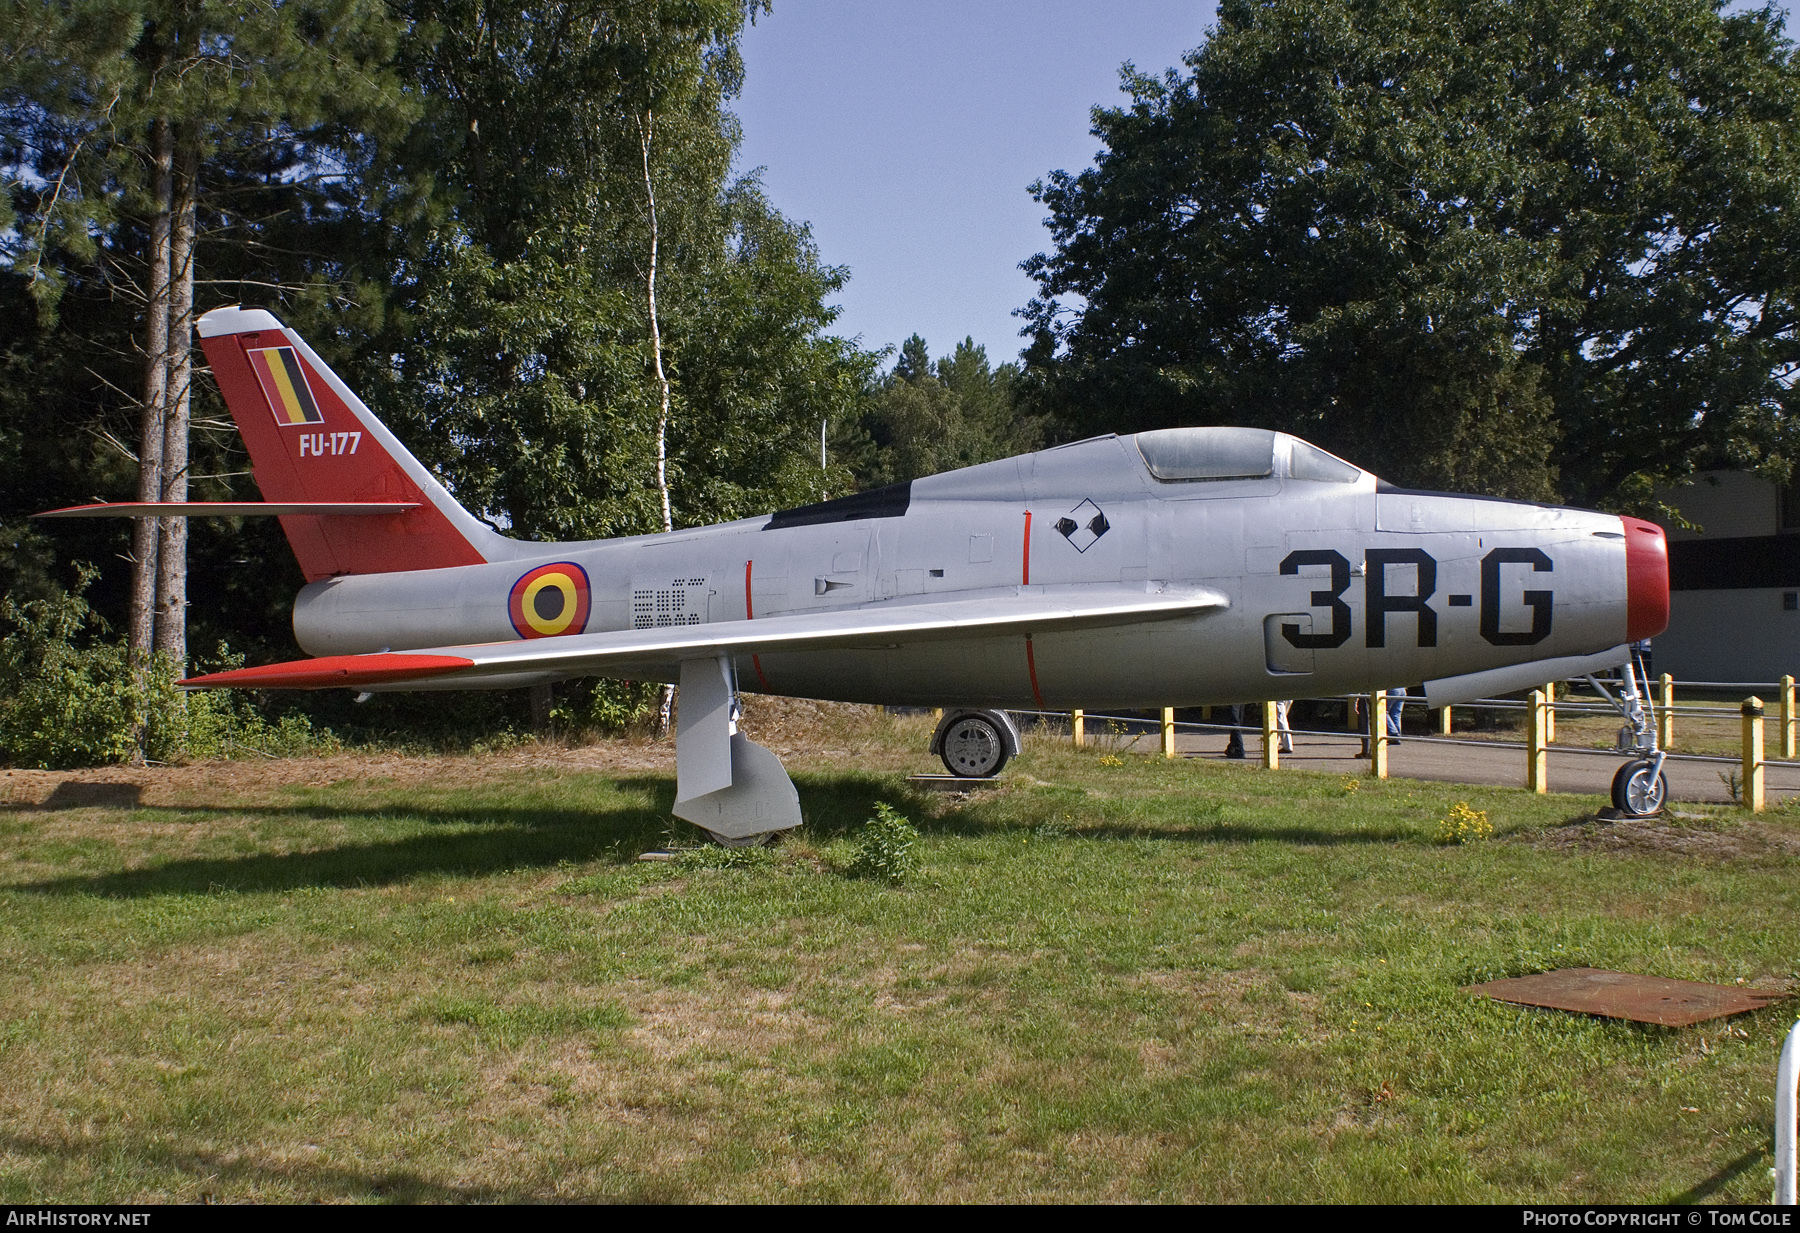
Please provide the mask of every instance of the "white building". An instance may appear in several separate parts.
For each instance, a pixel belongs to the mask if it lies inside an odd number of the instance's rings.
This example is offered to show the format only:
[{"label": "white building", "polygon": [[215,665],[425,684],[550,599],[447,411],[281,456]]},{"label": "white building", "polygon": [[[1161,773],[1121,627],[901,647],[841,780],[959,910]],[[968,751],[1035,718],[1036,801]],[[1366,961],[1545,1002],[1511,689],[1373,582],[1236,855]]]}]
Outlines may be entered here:
[{"label": "white building", "polygon": [[1748,473],[1720,470],[1699,473],[1691,483],[1659,492],[1659,497],[1702,530],[1695,532],[1664,523],[1670,547],[1671,612],[1669,630],[1653,639],[1653,670],[1685,681],[1775,682],[1784,674],[1800,675],[1800,488],[1783,488]]}]

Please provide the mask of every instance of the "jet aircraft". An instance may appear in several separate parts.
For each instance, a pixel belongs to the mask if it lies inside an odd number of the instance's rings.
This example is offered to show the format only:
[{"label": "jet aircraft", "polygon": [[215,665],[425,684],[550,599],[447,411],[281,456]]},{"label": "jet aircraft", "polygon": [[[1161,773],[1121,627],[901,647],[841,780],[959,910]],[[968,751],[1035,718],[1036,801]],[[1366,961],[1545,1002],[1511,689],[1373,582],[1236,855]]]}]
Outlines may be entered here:
[{"label": "jet aircraft", "polygon": [[263,513],[278,516],[308,581],[293,606],[296,641],[313,658],[190,677],[187,688],[349,688],[367,692],[512,688],[588,675],[679,684],[676,812],[727,844],[753,843],[802,822],[797,793],[777,757],[736,731],[738,690],[821,699],[947,708],[932,745],[955,774],[992,775],[1018,746],[1007,710],[1138,708],[1325,696],[1420,684],[1433,706],[1621,667],[1622,750],[1632,755],[1615,780],[1615,804],[1633,814],[1658,810],[1666,788],[1629,646],[1664,629],[1669,609],[1666,541],[1659,527],[1633,518],[1531,503],[1401,489],[1296,437],[1253,427],[1190,427],[1100,437],[753,518],[661,534],[577,543],[531,543],[508,538],[463,508],[298,335],[262,307],[236,306],[206,313],[196,332],[251,457],[263,502],[88,506],[53,512],[64,516]]}]

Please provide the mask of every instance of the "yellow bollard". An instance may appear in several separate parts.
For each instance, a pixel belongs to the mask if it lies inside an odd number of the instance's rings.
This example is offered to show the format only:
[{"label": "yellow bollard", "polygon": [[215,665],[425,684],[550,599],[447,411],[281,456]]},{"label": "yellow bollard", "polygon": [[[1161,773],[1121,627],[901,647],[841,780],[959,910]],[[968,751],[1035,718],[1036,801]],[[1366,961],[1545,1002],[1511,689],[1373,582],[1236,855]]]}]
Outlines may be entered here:
[{"label": "yellow bollard", "polygon": [[943,716],[943,708],[939,707],[932,710],[932,716],[935,721],[941,720]]},{"label": "yellow bollard", "polygon": [[1659,677],[1658,692],[1659,692],[1657,734],[1659,748],[1666,751],[1672,747],[1674,723],[1673,708],[1674,704],[1673,679],[1670,674],[1664,673]]},{"label": "yellow bollard", "polygon": [[1167,758],[1176,758],[1174,723],[1174,709],[1165,707],[1161,713],[1161,747],[1163,755]]},{"label": "yellow bollard", "polygon": [[1545,728],[1545,744],[1553,743],[1556,738],[1556,730],[1555,725],[1556,719],[1554,706],[1556,694],[1554,681],[1546,684],[1544,692],[1546,697]]},{"label": "yellow bollard", "polygon": [[1541,794],[1548,792],[1546,721],[1548,709],[1543,691],[1535,690],[1530,693],[1527,781],[1528,790]]},{"label": "yellow bollard", "polygon": [[1765,808],[1764,771],[1764,707],[1761,698],[1751,696],[1742,703],[1742,768],[1740,801],[1747,808],[1759,812]]},{"label": "yellow bollard", "polygon": [[1786,674],[1781,681],[1782,694],[1780,704],[1780,718],[1781,728],[1779,740],[1780,756],[1784,759],[1794,759],[1796,754],[1795,711],[1795,677]]},{"label": "yellow bollard", "polygon": [[1371,693],[1367,700],[1369,720],[1368,729],[1368,742],[1371,776],[1378,779],[1388,778],[1388,739],[1386,735],[1386,690],[1378,690]]},{"label": "yellow bollard", "polygon": [[1279,769],[1279,739],[1277,731],[1277,721],[1276,704],[1270,700],[1262,703],[1262,721],[1263,765],[1269,770]]},{"label": "yellow bollard", "polygon": [[1077,747],[1082,747],[1084,743],[1084,711],[1078,709],[1071,713],[1073,744]]},{"label": "yellow bollard", "polygon": [[1447,737],[1452,735],[1452,710],[1448,705],[1439,709],[1439,734]]}]

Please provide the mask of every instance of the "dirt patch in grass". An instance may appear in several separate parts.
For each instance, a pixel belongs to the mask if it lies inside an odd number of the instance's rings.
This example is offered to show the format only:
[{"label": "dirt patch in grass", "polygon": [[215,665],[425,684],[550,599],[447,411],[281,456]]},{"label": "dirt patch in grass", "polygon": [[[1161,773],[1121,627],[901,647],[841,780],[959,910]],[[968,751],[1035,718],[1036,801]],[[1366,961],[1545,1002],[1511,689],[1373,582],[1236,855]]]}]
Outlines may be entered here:
[{"label": "dirt patch in grass", "polygon": [[637,1021],[627,1034],[632,1043],[659,1062],[680,1059],[691,1063],[707,1057],[719,1061],[748,1057],[765,1057],[781,1047],[822,1031],[822,1026],[783,991],[762,990],[749,995],[713,996],[697,990],[654,989],[644,985],[634,990],[628,985],[624,1000]]},{"label": "dirt patch in grass", "polygon": [[1524,841],[1549,850],[1614,852],[1624,854],[1653,854],[1720,862],[1800,855],[1800,829],[1790,824],[1772,823],[1751,817],[1735,818],[1719,814],[1689,819],[1666,815],[1660,818],[1608,820],[1585,814],[1566,823],[1527,835]]}]

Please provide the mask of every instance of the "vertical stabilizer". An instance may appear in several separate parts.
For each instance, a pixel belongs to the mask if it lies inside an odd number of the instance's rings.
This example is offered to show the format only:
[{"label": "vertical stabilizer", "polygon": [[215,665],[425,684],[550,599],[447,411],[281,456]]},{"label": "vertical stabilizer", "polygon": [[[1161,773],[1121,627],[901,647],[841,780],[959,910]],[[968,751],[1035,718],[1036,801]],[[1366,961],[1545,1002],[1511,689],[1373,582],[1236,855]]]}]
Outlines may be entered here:
[{"label": "vertical stabilizer", "polygon": [[309,582],[340,575],[431,569],[474,564],[513,556],[512,543],[465,511],[301,338],[264,308],[232,307],[207,312],[195,326],[215,379],[251,457],[254,476],[266,502],[417,502],[419,507],[400,513],[376,516],[284,515],[279,519]]}]

